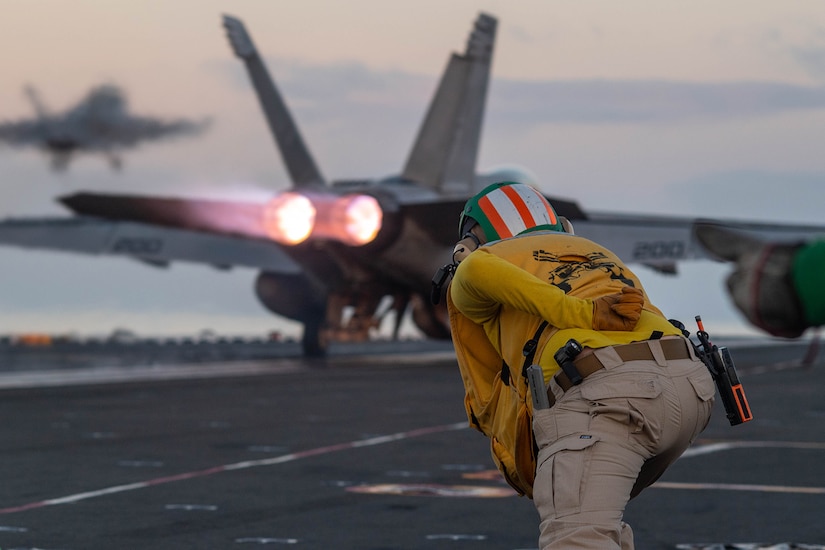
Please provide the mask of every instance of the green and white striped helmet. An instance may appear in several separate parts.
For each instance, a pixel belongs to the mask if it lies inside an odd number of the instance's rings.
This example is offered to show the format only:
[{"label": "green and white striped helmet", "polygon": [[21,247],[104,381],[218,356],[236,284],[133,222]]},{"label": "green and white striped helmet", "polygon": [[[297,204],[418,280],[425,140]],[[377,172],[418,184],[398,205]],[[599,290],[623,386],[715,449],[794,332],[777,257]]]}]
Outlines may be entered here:
[{"label": "green and white striped helmet", "polygon": [[459,238],[463,238],[475,222],[480,225],[488,242],[510,237],[527,232],[541,230],[549,230],[564,232],[562,224],[551,205],[543,195],[531,186],[525,184],[512,182],[499,182],[489,186],[468,200],[461,215],[459,225]]}]

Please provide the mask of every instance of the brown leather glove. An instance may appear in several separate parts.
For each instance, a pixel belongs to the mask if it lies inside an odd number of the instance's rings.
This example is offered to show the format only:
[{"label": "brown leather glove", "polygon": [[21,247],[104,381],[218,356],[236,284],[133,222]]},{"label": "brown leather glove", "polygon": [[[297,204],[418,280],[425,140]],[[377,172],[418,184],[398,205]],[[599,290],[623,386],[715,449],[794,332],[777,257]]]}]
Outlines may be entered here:
[{"label": "brown leather glove", "polygon": [[615,331],[626,331],[634,329],[641,315],[644,298],[642,291],[633,287],[625,286],[620,293],[600,297],[594,300],[592,328],[596,330]]}]

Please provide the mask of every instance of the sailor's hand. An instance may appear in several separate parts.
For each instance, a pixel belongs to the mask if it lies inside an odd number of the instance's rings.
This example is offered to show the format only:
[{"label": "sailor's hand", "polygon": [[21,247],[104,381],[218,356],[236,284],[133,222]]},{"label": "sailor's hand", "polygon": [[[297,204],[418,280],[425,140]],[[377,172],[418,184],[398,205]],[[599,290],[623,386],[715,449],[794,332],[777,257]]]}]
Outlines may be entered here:
[{"label": "sailor's hand", "polygon": [[613,331],[625,331],[632,330],[636,325],[640,317],[644,300],[643,293],[637,288],[625,286],[620,293],[604,296],[594,300],[594,304],[592,328],[596,330]]}]

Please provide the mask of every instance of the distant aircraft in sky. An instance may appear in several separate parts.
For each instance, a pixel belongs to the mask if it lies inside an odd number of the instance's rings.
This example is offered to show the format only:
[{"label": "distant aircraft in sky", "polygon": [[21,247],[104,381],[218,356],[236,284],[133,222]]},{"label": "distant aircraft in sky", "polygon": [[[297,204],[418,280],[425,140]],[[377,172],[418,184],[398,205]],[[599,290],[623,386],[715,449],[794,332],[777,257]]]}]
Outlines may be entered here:
[{"label": "distant aircraft in sky", "polygon": [[[458,217],[466,200],[486,185],[500,181],[517,181],[540,187],[525,170],[511,169],[477,174],[476,163],[497,24],[495,17],[481,13],[477,18],[463,54],[452,54],[400,175],[377,179],[330,182],[322,175],[241,20],[225,15],[224,23],[233,51],[244,63],[293,185],[261,202],[81,193],[59,198],[74,213],[73,217],[42,219],[11,219],[0,221],[0,244],[83,253],[127,256],[161,267],[172,261],[194,261],[222,268],[242,266],[260,270],[253,291],[271,312],[304,324],[303,348],[307,355],[322,355],[330,341],[360,341],[369,338],[388,312],[396,312],[393,333],[397,336],[402,316],[408,312],[416,326],[431,339],[450,337],[444,300],[435,306],[430,300],[433,273],[450,258],[457,236]],[[548,196],[557,213],[573,221],[576,233],[606,246],[628,262],[640,263],[663,272],[674,272],[679,261],[708,257],[692,236],[693,218],[585,212],[575,201]],[[781,239],[792,239],[825,231],[825,227],[813,227],[724,221],[727,225]]]},{"label": "distant aircraft in sky", "polygon": [[0,122],[0,143],[5,143],[13,147],[32,147],[42,149],[51,155],[51,165],[54,170],[61,171],[66,169],[74,153],[100,153],[107,157],[112,168],[118,170],[123,166],[119,151],[137,146],[141,142],[176,136],[197,135],[204,131],[209,123],[208,119],[197,121],[182,119],[166,120],[128,114],[127,103],[123,90],[113,85],[105,84],[94,88],[76,105],[59,114],[49,113],[34,87],[28,86],[24,90],[34,108],[37,118],[8,122]]}]

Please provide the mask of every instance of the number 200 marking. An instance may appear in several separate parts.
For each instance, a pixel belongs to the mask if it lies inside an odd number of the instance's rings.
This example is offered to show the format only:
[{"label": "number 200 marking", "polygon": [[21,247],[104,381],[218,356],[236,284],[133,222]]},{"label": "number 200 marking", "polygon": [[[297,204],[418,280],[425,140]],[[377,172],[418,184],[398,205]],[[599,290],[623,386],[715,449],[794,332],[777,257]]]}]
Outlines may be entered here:
[{"label": "number 200 marking", "polygon": [[670,258],[680,258],[684,256],[685,246],[682,241],[646,241],[635,243],[633,250],[633,258],[638,260]]},{"label": "number 200 marking", "polygon": [[112,251],[116,253],[135,254],[155,254],[161,251],[163,244],[161,240],[156,238],[141,238],[137,237],[131,238],[125,237],[117,240],[112,247]]}]

